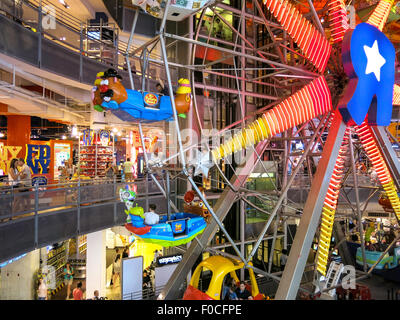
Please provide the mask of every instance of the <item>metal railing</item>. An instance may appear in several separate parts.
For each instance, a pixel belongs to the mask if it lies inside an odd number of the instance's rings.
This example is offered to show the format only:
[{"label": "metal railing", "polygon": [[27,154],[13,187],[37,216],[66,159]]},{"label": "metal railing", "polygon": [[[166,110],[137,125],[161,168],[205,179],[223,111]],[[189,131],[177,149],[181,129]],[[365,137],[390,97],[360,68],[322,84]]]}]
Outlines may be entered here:
[{"label": "metal railing", "polygon": [[119,190],[128,186],[137,189],[138,199],[144,199],[149,196],[161,195],[162,193],[154,183],[153,181],[142,179],[138,179],[133,182],[123,182],[111,179],[104,179],[80,180],[75,180],[62,183],[44,185],[36,185],[31,187],[21,186],[7,186],[0,187],[0,220],[16,219],[20,217],[26,217],[28,213],[35,214],[56,209],[63,209],[67,207],[75,207],[94,204],[98,202],[119,202]]},{"label": "metal railing", "polygon": [[[18,187],[8,186],[0,187],[0,262],[29,251],[82,234],[98,231],[117,225],[122,225],[126,222],[125,205],[120,201],[119,190],[127,186],[137,191],[137,197],[134,202],[147,209],[150,203],[157,204],[157,212],[166,212],[167,205],[165,197],[153,180],[140,179],[128,183],[114,180],[100,179],[87,180],[67,181],[66,183],[47,185],[36,185],[32,187]],[[171,199],[174,199],[175,181],[171,181]],[[160,180],[160,185],[164,184]]]},{"label": "metal railing", "polygon": [[[0,1],[0,15],[12,20],[21,26],[13,34],[19,34],[20,39],[5,42],[9,45],[18,45],[14,42],[23,41],[28,50],[18,42],[19,47],[5,49],[5,54],[10,54],[45,69],[55,69],[53,71],[84,83],[93,83],[96,73],[108,67],[118,69],[122,72],[128,72],[125,56],[128,44],[118,38],[118,26],[111,24],[90,25],[85,21],[81,21],[64,10],[54,6],[47,0],[24,0],[16,1],[11,0],[7,2]],[[156,78],[165,79],[164,65],[150,61],[147,73],[149,80],[156,81]],[[134,76],[139,83],[141,72],[140,56],[130,56],[130,62]],[[103,29],[108,29],[112,31],[112,41],[99,39],[98,34]],[[160,61],[160,55],[154,52],[149,55],[156,61]],[[99,32],[92,33],[87,31],[93,27],[99,27]],[[131,53],[138,48],[131,46]],[[128,79],[127,74],[122,74],[124,78]],[[101,67],[98,63],[106,65]],[[43,27],[47,23],[49,27]],[[90,47],[96,49],[91,51]],[[176,70],[172,67],[174,74]],[[63,65],[65,59],[66,66]]]}]

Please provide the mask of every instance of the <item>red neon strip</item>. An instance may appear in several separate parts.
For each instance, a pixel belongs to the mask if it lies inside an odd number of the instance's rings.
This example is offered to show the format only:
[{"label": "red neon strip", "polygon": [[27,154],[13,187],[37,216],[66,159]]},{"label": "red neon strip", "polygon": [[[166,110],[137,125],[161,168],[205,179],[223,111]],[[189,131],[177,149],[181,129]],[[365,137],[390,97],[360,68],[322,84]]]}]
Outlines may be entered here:
[{"label": "red neon strip", "polygon": [[295,7],[286,0],[264,0],[264,3],[278,21],[303,51],[305,55],[321,73],[324,72],[330,55],[331,47],[328,41],[322,36],[320,32],[309,23]]},{"label": "red neon strip", "polygon": [[347,16],[347,12],[343,0],[330,0],[328,3],[329,22],[331,34],[331,39],[332,43],[338,43],[342,41],[345,33],[348,28],[349,30],[349,25]]}]

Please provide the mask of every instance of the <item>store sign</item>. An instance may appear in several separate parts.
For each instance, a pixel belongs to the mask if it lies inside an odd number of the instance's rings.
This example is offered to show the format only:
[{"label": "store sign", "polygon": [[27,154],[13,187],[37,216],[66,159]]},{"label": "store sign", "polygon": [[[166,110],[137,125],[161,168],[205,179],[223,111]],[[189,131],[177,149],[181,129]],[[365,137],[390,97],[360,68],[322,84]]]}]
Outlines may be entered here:
[{"label": "store sign", "polygon": [[32,185],[44,186],[48,184],[48,179],[44,176],[37,176],[32,178]]},{"label": "store sign", "polygon": [[158,103],[158,98],[155,94],[149,93],[147,93],[144,97],[144,101],[146,105],[151,106],[149,107],[156,106]]},{"label": "store sign", "polygon": [[111,131],[102,129],[102,130],[99,131],[98,134],[100,140],[100,144],[103,146],[108,146],[110,141],[111,135]]},{"label": "store sign", "polygon": [[0,150],[0,169],[3,170],[4,174],[7,174],[10,163],[13,158],[18,158],[18,155],[22,148],[21,146],[2,146]]},{"label": "store sign", "polygon": [[85,146],[89,146],[93,144],[94,136],[94,131],[91,129],[86,129],[82,131],[82,139],[83,143]]},{"label": "store sign", "polygon": [[157,262],[158,266],[161,266],[170,264],[174,264],[178,263],[182,260],[183,256],[182,254],[177,254],[179,255],[165,256],[157,258]]},{"label": "store sign", "polygon": [[50,146],[46,145],[39,145],[27,144],[26,160],[26,164],[32,169],[33,174],[47,174],[50,163],[51,154],[51,150]]},{"label": "store sign", "polygon": [[395,49],[390,41],[378,28],[366,23],[361,23],[353,30],[348,30],[344,37],[342,51],[342,58],[345,71],[350,79],[343,99],[339,104],[340,111],[346,124],[354,124],[361,125],[368,113],[368,124],[373,125],[386,126],[390,124],[392,112],[393,91],[395,68]]}]

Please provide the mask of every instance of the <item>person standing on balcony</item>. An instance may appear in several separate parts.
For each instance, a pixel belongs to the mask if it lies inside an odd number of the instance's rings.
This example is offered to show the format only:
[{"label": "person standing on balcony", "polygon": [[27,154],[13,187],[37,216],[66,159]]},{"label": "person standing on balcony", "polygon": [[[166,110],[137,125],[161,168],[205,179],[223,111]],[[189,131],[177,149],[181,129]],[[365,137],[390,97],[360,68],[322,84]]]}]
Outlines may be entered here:
[{"label": "person standing on balcony", "polygon": [[121,281],[120,275],[121,271],[121,254],[120,254],[118,249],[116,249],[116,256],[113,263],[113,281],[112,281],[114,286],[116,286],[116,282],[117,278]]},{"label": "person standing on balcony", "polygon": [[128,182],[132,182],[133,180],[134,169],[134,165],[130,160],[130,158],[127,158],[127,161],[123,164],[123,168],[125,177],[125,181]]},{"label": "person standing on balcony", "polygon": [[[31,170],[28,165],[27,166],[23,158],[19,158],[18,162],[18,166],[20,167],[20,179],[23,185],[28,188],[32,187],[32,181]],[[29,189],[27,189],[23,191],[29,191]]]},{"label": "person standing on balcony", "polygon": [[75,172],[75,166],[74,168],[72,157],[71,159],[70,157],[65,165],[66,170],[67,174],[67,177],[68,175],[69,179],[71,179]]},{"label": "person standing on balcony", "polygon": [[107,180],[113,180],[116,172],[114,171],[116,171],[114,166],[113,166],[111,162],[109,162],[108,161],[107,166],[105,170],[105,175]]},{"label": "person standing on balcony", "polygon": [[18,163],[18,159],[14,159],[16,158],[12,159],[8,170],[8,179],[10,186],[12,186],[17,187],[20,183],[21,173],[19,172],[17,167]]},{"label": "person standing on balcony", "polygon": [[73,281],[73,277],[74,271],[69,262],[67,262],[65,268],[63,269],[64,277],[64,283],[67,287],[67,295],[66,300],[69,299],[71,291],[71,286]]},{"label": "person standing on balcony", "polygon": [[47,300],[48,298],[48,290],[45,282],[43,278],[40,278],[37,292],[38,296],[38,300]]}]

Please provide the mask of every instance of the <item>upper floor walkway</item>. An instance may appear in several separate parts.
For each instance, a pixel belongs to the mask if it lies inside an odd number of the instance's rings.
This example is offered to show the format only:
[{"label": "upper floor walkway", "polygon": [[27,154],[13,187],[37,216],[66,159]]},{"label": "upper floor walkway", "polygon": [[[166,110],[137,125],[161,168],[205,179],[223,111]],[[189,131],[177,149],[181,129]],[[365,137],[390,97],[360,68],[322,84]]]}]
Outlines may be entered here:
[{"label": "upper floor walkway", "polygon": [[[151,180],[141,179],[128,183],[102,179],[71,181],[66,183],[42,186],[36,186],[30,189],[22,188],[12,188],[7,186],[0,188],[0,263],[20,254],[80,235],[89,233],[124,224],[126,220],[125,205],[120,201],[119,190],[127,186],[131,189],[136,191],[138,196],[135,202],[146,209],[150,203],[156,204],[159,212],[167,212],[167,201],[164,195],[155,182]],[[175,181],[171,181],[170,201],[175,201]],[[162,178],[157,182],[163,186]]]}]

